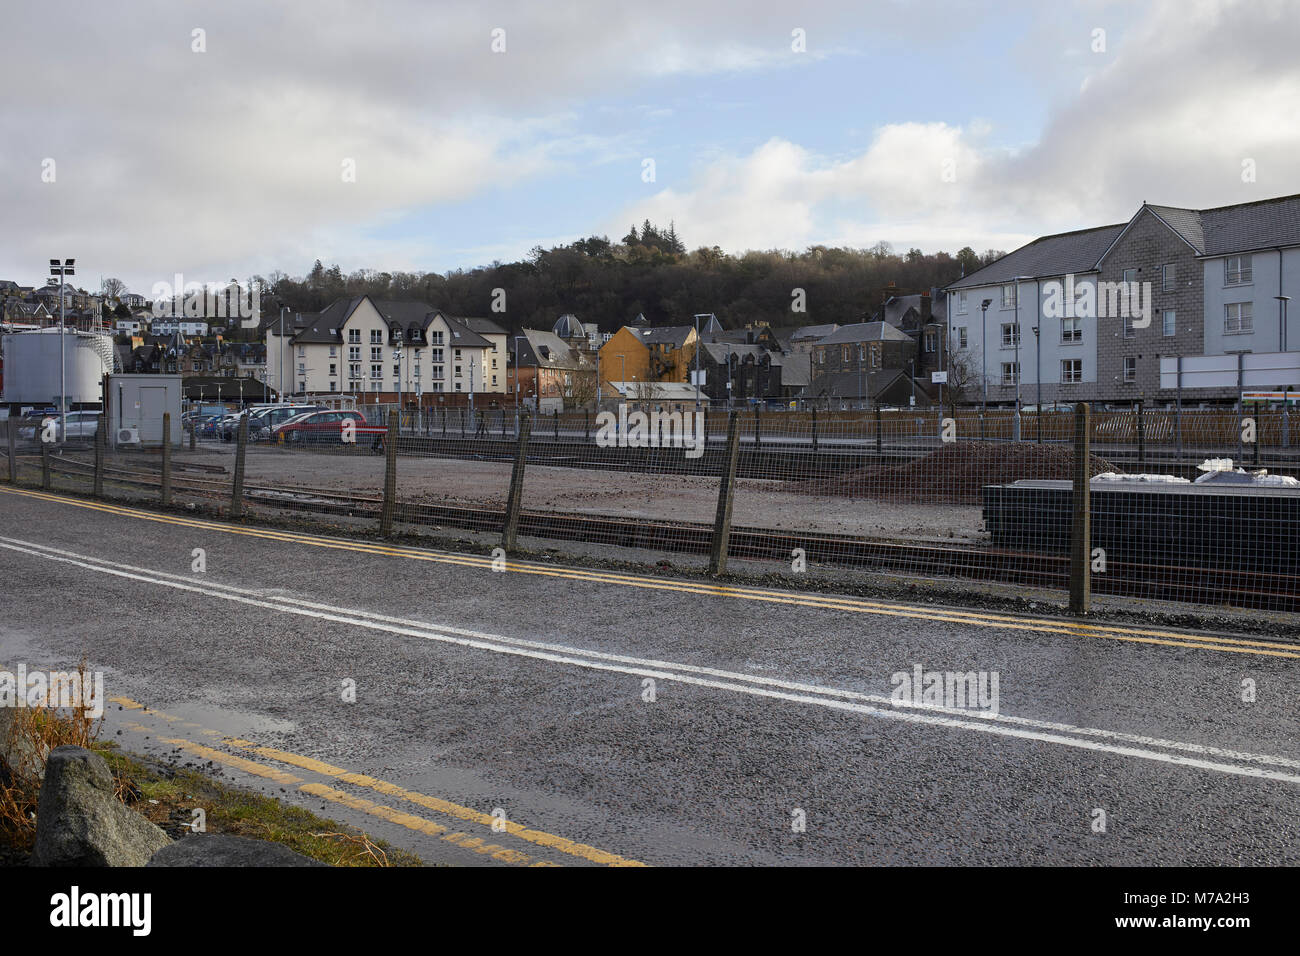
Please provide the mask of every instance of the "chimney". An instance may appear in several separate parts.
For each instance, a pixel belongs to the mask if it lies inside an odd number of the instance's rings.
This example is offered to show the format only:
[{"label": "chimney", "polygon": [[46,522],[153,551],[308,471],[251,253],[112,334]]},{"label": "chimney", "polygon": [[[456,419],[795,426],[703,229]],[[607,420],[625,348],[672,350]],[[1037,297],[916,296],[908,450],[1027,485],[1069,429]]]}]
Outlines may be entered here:
[{"label": "chimney", "polygon": [[921,316],[923,324],[927,324],[931,321],[932,313],[932,301],[929,293],[922,293],[920,297],[920,306]]}]

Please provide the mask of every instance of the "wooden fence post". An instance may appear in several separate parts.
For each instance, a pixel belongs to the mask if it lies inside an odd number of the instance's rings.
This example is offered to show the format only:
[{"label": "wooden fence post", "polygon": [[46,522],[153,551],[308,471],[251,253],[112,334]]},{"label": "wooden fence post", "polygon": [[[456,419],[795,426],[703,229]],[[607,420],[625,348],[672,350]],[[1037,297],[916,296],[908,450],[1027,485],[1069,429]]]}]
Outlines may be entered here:
[{"label": "wooden fence post", "polygon": [[396,491],[396,468],[399,418],[396,410],[390,410],[388,415],[387,430],[385,436],[385,473],[380,522],[380,535],[385,537],[392,536]]},{"label": "wooden fence post", "polygon": [[727,563],[739,445],[739,413],[733,411],[728,417],[727,442],[719,489],[719,495],[710,555],[709,573],[716,576],[725,573]]},{"label": "wooden fence post", "polygon": [[506,510],[502,533],[502,547],[508,551],[514,550],[517,543],[517,535],[521,505],[528,443],[531,432],[531,416],[525,408],[519,414],[517,454],[513,469],[506,505]]},{"label": "wooden fence post", "polygon": [[237,436],[237,446],[232,489],[231,516],[237,519],[242,517],[243,509],[243,493],[248,424],[248,417],[246,413],[241,416]]},{"label": "wooden fence post", "polygon": [[162,458],[160,485],[160,499],[162,507],[168,507],[171,503],[171,455],[170,432],[171,416],[169,412],[163,412],[163,439],[161,452]]}]

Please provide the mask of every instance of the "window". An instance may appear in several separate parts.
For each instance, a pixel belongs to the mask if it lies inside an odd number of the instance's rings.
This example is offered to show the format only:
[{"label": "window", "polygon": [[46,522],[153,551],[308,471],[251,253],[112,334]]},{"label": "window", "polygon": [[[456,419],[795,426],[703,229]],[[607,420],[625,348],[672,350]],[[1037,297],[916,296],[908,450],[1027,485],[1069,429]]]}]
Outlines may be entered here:
[{"label": "window", "polygon": [[378,364],[373,364],[371,367],[371,380],[378,380],[382,379],[382,372],[383,366]]},{"label": "window", "polygon": [[1225,285],[1242,284],[1252,282],[1253,274],[1251,255],[1226,257],[1225,262]]},{"label": "window", "polygon": [[454,366],[454,376],[458,378],[462,376],[462,367],[459,363]]},{"label": "window", "polygon": [[361,361],[361,350],[360,346],[349,346],[349,361]]},{"label": "window", "polygon": [[1253,302],[1242,302],[1240,303],[1230,303],[1225,305],[1225,311],[1224,334],[1244,334],[1253,332]]},{"label": "window", "polygon": [[1016,308],[1016,286],[1013,282],[1002,286],[1001,295],[1001,308],[1006,309]]},{"label": "window", "polygon": [[329,349],[329,357],[335,357],[337,353],[336,352],[336,346],[330,344]]},{"label": "window", "polygon": [[393,373],[394,377],[400,379],[401,372],[400,367],[400,363],[394,363],[393,369]]},{"label": "window", "polygon": [[[1080,343],[1082,340],[1082,319],[1077,317],[1066,317],[1061,320],[1061,339],[1062,343]],[[1078,360],[1067,360],[1070,361],[1080,361]]]},{"label": "window", "polygon": [[866,346],[863,344],[858,344],[858,350],[857,359],[859,363],[865,362],[866,354]]},{"label": "window", "polygon": [[362,376],[360,363],[349,364],[349,379],[360,379]]},{"label": "window", "polygon": [[461,349],[454,349],[454,358],[459,359],[461,358]]},{"label": "window", "polygon": [[300,345],[298,348],[298,357],[305,357],[305,346]]},{"label": "window", "polygon": [[1174,264],[1166,264],[1162,266],[1162,291],[1167,292],[1171,292],[1175,290],[1176,274],[1176,268]]},{"label": "window", "polygon": [[968,339],[968,331],[966,327],[958,327],[954,329],[954,334],[957,348],[964,349],[967,347]]},{"label": "window", "polygon": [[871,367],[876,368],[881,368],[881,346],[878,344],[871,344]]},{"label": "window", "polygon": [[937,333],[933,331],[926,331],[924,338],[925,351],[928,353],[933,353],[937,351]]},{"label": "window", "polygon": [[330,381],[329,388],[330,392],[337,392],[338,390],[336,381]]},{"label": "window", "polygon": [[818,349],[818,363],[824,365],[825,361],[826,353],[824,348],[820,348],[822,349]]},{"label": "window", "polygon": [[1123,324],[1123,338],[1135,338],[1135,329],[1133,325],[1133,317],[1130,315],[1125,315],[1122,320]]},{"label": "window", "polygon": [[444,333],[440,330],[434,330],[430,336],[430,344],[440,346],[443,344],[443,339]]},{"label": "window", "polygon": [[370,341],[373,344],[383,344],[383,334],[382,330],[375,329],[371,330]]},{"label": "window", "polygon": [[305,393],[306,391],[306,381],[299,381],[298,391]]},{"label": "window", "polygon": [[1123,381],[1127,383],[1135,382],[1136,378],[1137,364],[1137,360],[1136,356],[1125,356],[1123,362]]},{"label": "window", "polygon": [[1176,335],[1176,314],[1175,310],[1165,310],[1163,313],[1163,326],[1162,331],[1164,336],[1172,336]]},{"label": "window", "polygon": [[440,348],[431,349],[431,362],[436,363],[440,363],[444,361],[443,354],[443,350]]},{"label": "window", "polygon": [[850,346],[844,345],[841,350],[842,361],[846,363],[850,361],[850,357],[851,351]]},{"label": "window", "polygon": [[1076,384],[1082,381],[1082,359],[1069,359],[1061,361],[1061,382],[1064,384]]},{"label": "window", "polygon": [[334,377],[337,373],[337,365],[332,362],[329,366],[329,375]]},{"label": "window", "polygon": [[497,384],[497,376],[493,374],[492,379],[492,385],[495,387]]},{"label": "window", "polygon": [[1018,363],[1010,362],[1001,363],[1002,375],[1002,385],[1013,385],[1017,383],[1018,377]]},{"label": "window", "polygon": [[1019,328],[1018,323],[1004,323],[1002,326],[1002,348],[1009,348],[1015,347],[1019,342]]},{"label": "window", "polygon": [[1137,268],[1131,268],[1123,270],[1123,282],[1126,284],[1131,284],[1137,281]]},{"label": "window", "polygon": [[382,347],[372,347],[370,357],[372,362],[382,361],[383,357],[382,352]]},{"label": "window", "polygon": [[348,329],[348,339],[349,343],[361,343],[361,334],[359,329]]},{"label": "window", "polygon": [[958,306],[958,312],[963,314],[968,312],[968,293],[964,291],[959,293]]}]

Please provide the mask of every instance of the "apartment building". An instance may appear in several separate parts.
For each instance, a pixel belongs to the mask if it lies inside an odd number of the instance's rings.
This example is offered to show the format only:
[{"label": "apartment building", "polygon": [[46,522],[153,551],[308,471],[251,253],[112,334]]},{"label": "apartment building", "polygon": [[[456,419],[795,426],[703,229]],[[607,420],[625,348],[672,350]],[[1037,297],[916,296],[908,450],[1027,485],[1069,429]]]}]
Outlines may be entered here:
[{"label": "apartment building", "polygon": [[[969,398],[996,404],[1014,404],[1018,386],[1022,403],[1079,401],[1127,403],[1139,399],[1160,403],[1173,402],[1177,391],[1160,378],[1161,359],[1287,352],[1300,345],[1288,299],[1300,292],[1300,195],[1200,210],[1144,203],[1128,222],[1042,237],[948,286],[948,321],[952,362],[962,363],[975,383]],[[1184,401],[1223,401],[1236,397],[1234,388],[1184,390]]]},{"label": "apartment building", "polygon": [[487,319],[453,317],[424,303],[373,299],[364,296],[336,301],[320,312],[287,315],[283,337],[280,333],[280,317],[269,317],[264,324],[267,352],[266,381],[273,390],[288,395],[346,393],[370,402],[396,402],[432,404],[458,394],[463,396],[505,394],[505,331]]}]

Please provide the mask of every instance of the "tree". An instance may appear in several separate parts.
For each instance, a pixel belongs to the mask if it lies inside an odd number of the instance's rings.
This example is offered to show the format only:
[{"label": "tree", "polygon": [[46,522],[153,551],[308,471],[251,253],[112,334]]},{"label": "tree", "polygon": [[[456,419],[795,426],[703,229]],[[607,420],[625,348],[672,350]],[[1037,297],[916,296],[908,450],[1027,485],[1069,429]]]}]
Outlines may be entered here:
[{"label": "tree", "polygon": [[960,249],[956,255],[956,260],[962,271],[962,275],[969,275],[981,268],[982,264],[979,256],[969,245]]},{"label": "tree", "polygon": [[104,278],[101,282],[101,294],[105,301],[116,303],[127,290],[126,284],[121,280],[117,278],[110,277]]}]

